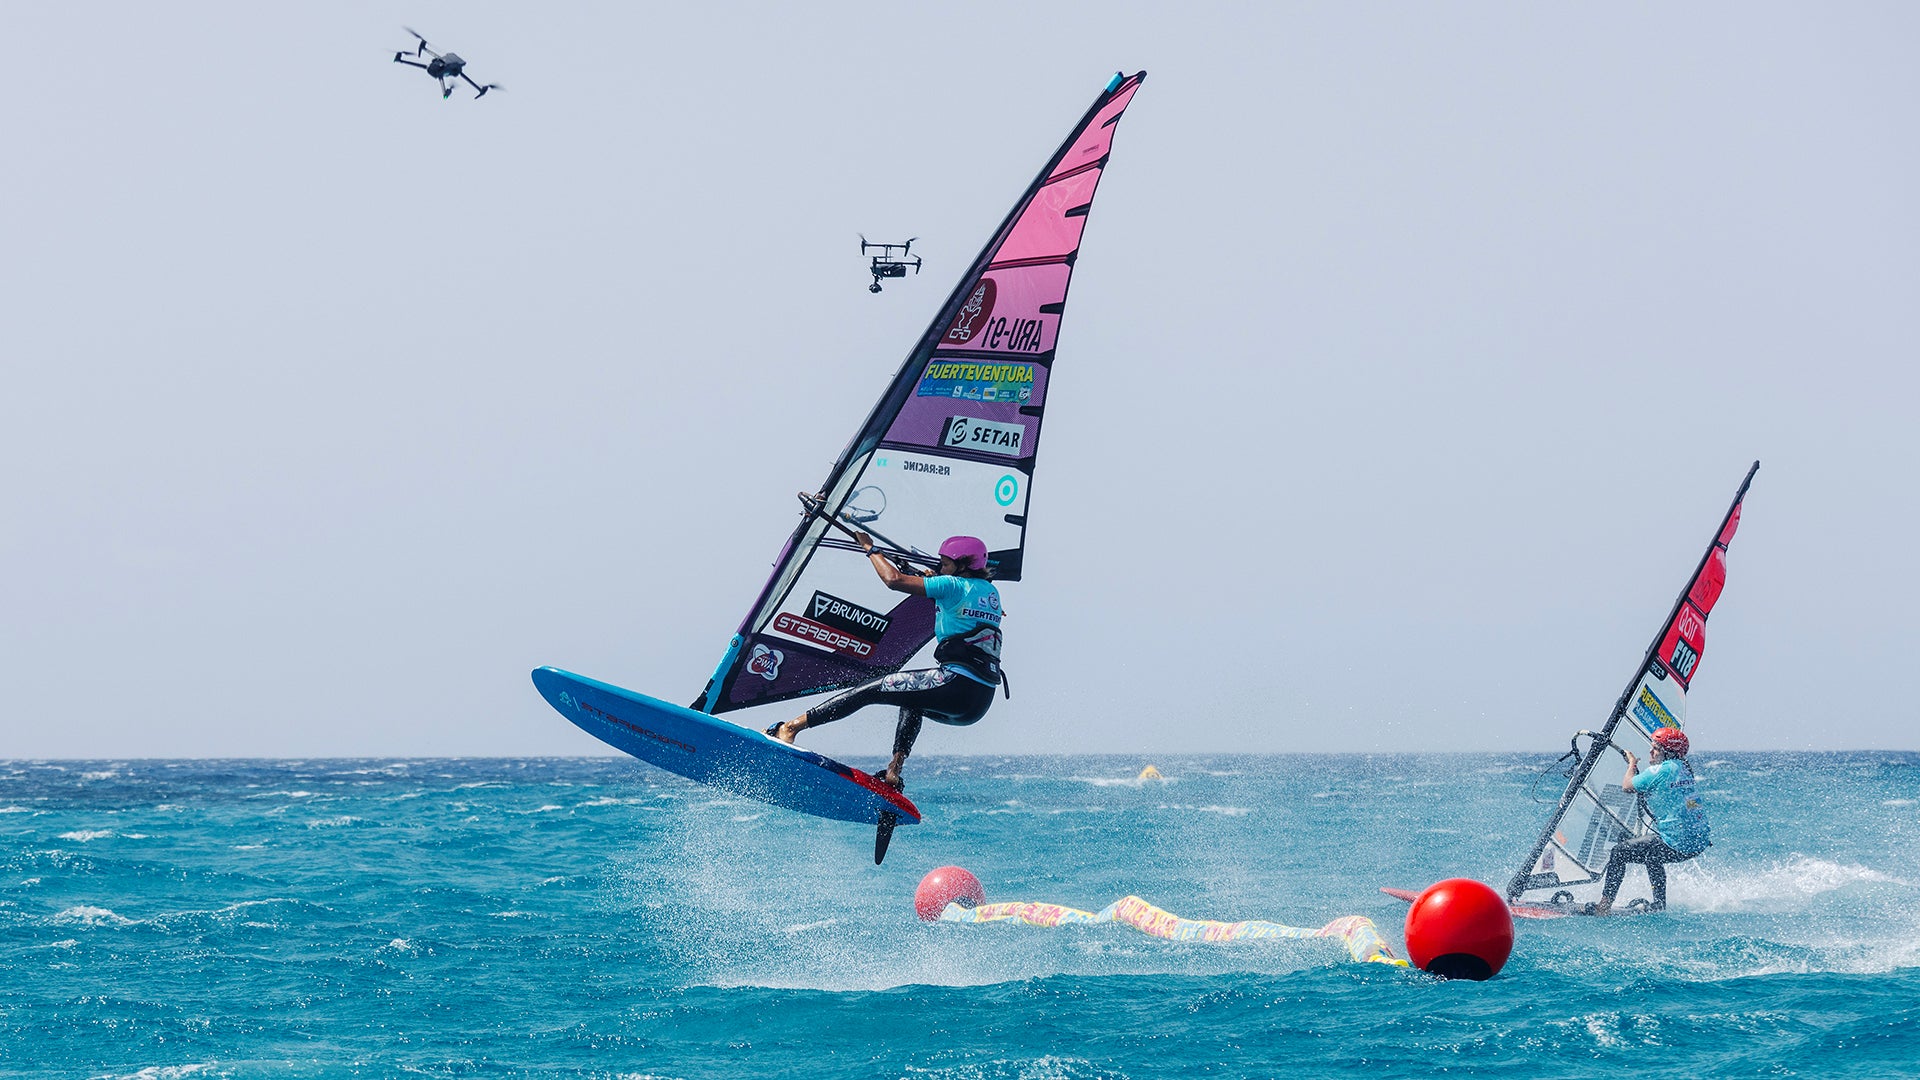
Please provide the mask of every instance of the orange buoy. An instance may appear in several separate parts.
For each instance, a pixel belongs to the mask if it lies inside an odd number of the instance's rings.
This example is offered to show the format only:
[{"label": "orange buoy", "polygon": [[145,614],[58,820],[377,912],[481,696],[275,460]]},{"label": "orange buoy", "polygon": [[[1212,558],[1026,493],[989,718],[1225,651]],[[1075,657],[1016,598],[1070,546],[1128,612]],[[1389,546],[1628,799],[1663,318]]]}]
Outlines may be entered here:
[{"label": "orange buoy", "polygon": [[1472,879],[1452,878],[1430,885],[1413,901],[1405,920],[1405,939],[1410,958],[1416,967],[1441,977],[1486,980],[1499,972],[1509,957],[1515,937],[1510,908],[1494,889]]},{"label": "orange buoy", "polygon": [[914,903],[916,912],[922,921],[937,921],[949,902],[972,908],[984,902],[984,890],[978,878],[966,869],[956,866],[944,866],[929,872],[920,882],[915,892]]}]

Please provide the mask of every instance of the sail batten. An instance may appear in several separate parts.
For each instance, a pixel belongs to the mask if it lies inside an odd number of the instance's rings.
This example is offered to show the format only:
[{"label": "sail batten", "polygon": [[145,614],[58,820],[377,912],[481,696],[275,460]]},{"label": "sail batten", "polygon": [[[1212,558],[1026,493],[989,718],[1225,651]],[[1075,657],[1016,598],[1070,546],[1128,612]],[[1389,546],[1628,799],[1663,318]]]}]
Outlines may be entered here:
[{"label": "sail batten", "polygon": [[805,514],[776,560],[774,571],[743,619],[696,708],[718,713],[852,686],[902,667],[932,639],[933,602],[886,591],[849,538],[855,529],[869,532],[892,553],[920,562],[948,535],[974,535],[985,541],[997,579],[1018,581],[1023,567],[1031,483],[1067,291],[1097,187],[1108,163],[1116,126],[1145,75],[1115,76],[1017,200],[934,317],[819,488],[803,500]]},{"label": "sail batten", "polygon": [[[1579,754],[1564,792],[1527,859],[1508,884],[1508,901],[1572,899],[1574,888],[1599,881],[1611,848],[1625,840],[1645,834],[1652,824],[1638,798],[1622,789],[1628,749],[1645,758],[1653,732],[1663,727],[1684,728],[1686,697],[1705,649],[1705,623],[1724,589],[1728,547],[1739,525],[1744,498],[1759,467],[1758,460],[1750,467],[1710,544],[1600,730],[1576,734],[1571,754]],[[1583,736],[1589,741],[1583,752],[1578,743]]]}]

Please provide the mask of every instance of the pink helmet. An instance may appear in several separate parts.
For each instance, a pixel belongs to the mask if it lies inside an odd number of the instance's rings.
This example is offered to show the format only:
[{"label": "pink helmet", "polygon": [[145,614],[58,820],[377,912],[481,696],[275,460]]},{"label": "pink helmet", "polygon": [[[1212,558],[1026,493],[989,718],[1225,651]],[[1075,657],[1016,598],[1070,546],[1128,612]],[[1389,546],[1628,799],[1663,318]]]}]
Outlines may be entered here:
[{"label": "pink helmet", "polygon": [[986,569],[988,562],[988,549],[983,541],[978,538],[970,536],[953,536],[945,540],[939,547],[939,555],[945,558],[950,558],[963,568],[978,570]]}]

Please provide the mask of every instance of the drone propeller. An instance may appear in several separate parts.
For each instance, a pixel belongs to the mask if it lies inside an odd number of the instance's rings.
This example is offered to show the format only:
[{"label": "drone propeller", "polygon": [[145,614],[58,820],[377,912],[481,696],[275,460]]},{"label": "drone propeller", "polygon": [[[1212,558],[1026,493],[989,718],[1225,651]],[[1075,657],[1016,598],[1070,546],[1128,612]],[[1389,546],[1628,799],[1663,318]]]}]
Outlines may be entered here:
[{"label": "drone propeller", "polygon": [[418,39],[419,45],[416,50],[416,56],[426,53],[433,55],[439,58],[441,54],[434,52],[426,47],[428,43],[423,35],[409,27],[403,26],[403,30]]}]

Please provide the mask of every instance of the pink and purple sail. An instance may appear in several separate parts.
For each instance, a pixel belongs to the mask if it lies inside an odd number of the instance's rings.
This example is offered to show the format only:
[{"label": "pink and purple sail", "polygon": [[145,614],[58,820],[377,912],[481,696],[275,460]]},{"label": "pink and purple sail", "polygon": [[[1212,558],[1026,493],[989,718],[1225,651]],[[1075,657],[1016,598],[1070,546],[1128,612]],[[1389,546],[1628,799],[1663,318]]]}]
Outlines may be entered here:
[{"label": "pink and purple sail", "polygon": [[987,543],[994,578],[1010,582],[1021,577],[1031,483],[1066,295],[1091,203],[1109,158],[1116,127],[1144,77],[1115,75],[1033,181],[957,285],[817,492],[802,498],[802,519],[694,708],[713,714],[844,688],[899,669],[933,638],[933,603],[887,591],[849,538],[854,529],[866,531],[890,554],[925,568],[938,545],[951,534],[978,536]]}]

